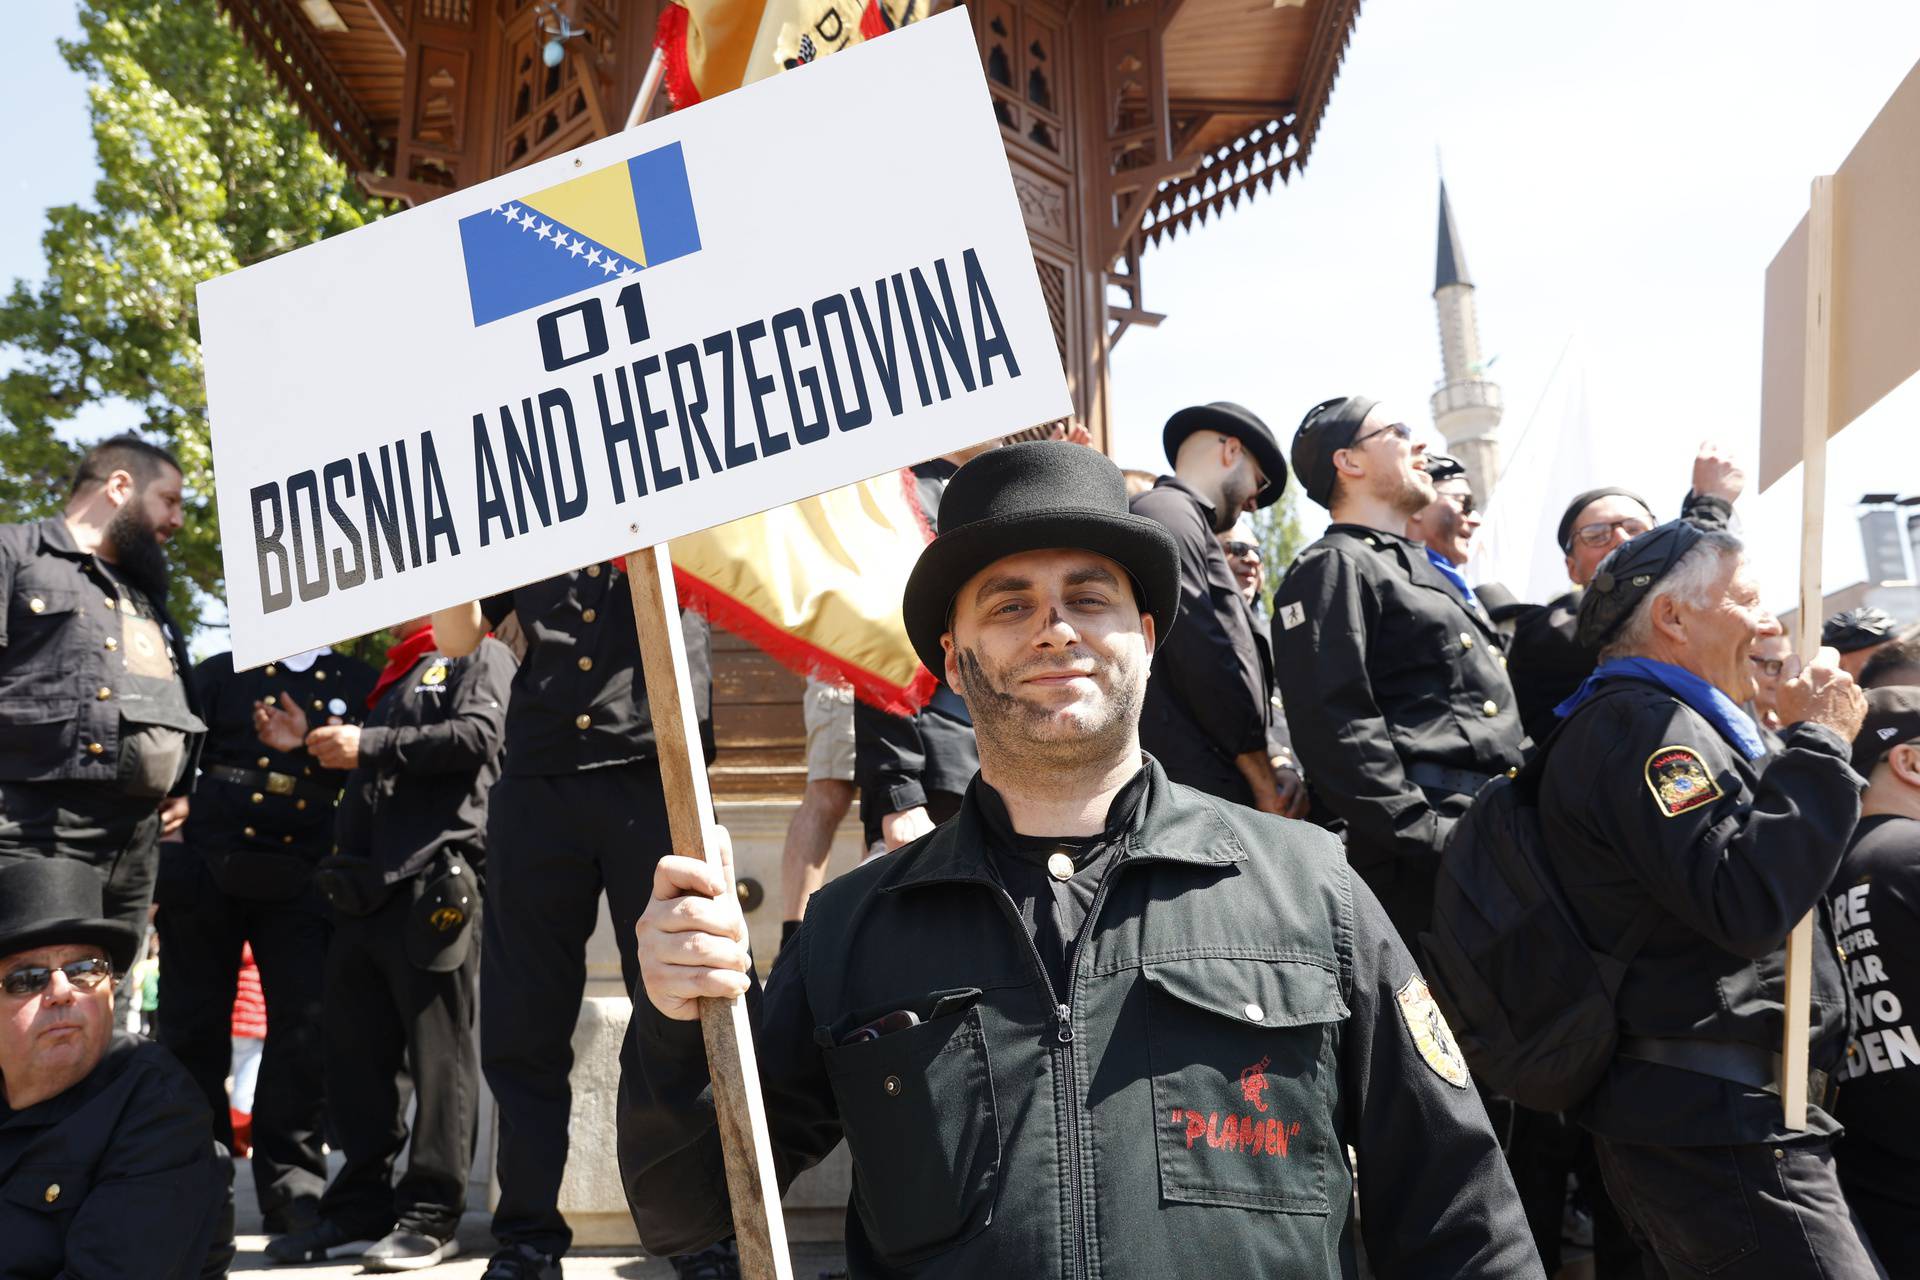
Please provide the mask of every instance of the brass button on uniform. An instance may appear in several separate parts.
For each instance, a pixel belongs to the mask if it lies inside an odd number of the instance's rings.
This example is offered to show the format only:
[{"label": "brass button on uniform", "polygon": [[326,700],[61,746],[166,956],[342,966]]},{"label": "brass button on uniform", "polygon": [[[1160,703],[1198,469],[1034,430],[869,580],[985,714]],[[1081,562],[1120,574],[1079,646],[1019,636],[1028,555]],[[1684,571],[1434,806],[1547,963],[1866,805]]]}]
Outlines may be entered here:
[{"label": "brass button on uniform", "polygon": [[50,1183],[46,1188],[43,1194],[43,1198],[45,1202],[50,1204],[57,1201],[61,1193],[61,1186],[57,1183]]},{"label": "brass button on uniform", "polygon": [[888,1075],[883,1081],[882,1087],[886,1095],[890,1097],[899,1097],[904,1087],[899,1077],[895,1075]]},{"label": "brass button on uniform", "polygon": [[251,838],[255,837],[257,833],[255,828],[251,826],[243,827],[243,833],[246,837]]},{"label": "brass button on uniform", "polygon": [[1463,648],[1470,649],[1473,647],[1474,641],[1471,633],[1463,631],[1459,635],[1460,642]]},{"label": "brass button on uniform", "polygon": [[110,637],[104,641],[104,646],[107,650],[112,651],[117,650],[118,646],[118,642],[116,638]]},{"label": "brass button on uniform", "polygon": [[591,657],[583,656],[578,659],[577,665],[581,671],[586,672],[591,670],[593,666],[593,661]]},{"label": "brass button on uniform", "polygon": [[98,689],[96,695],[96,699],[101,701],[108,700],[111,696],[111,688],[102,686]]},{"label": "brass button on uniform", "polygon": [[109,597],[104,600],[105,607],[110,610],[115,610],[117,607],[117,599],[113,597]]},{"label": "brass button on uniform", "polygon": [[263,793],[257,792],[251,793],[251,802],[255,804],[259,804],[263,802],[264,797]]},{"label": "brass button on uniform", "polygon": [[270,758],[266,756],[260,756],[257,761],[257,766],[263,769],[270,767]]},{"label": "brass button on uniform", "polygon": [[296,810],[304,810],[307,806],[307,801],[304,799],[296,799]]},{"label": "brass button on uniform", "polygon": [[585,570],[586,576],[597,578],[601,571],[601,566],[597,564],[586,566]]},{"label": "brass button on uniform", "polygon": [[582,621],[588,623],[593,623],[597,618],[597,611],[592,608],[588,608],[582,611]]},{"label": "brass button on uniform", "polygon": [[88,744],[87,749],[90,754],[97,756],[102,754],[104,750],[103,745],[95,741]]},{"label": "brass button on uniform", "polygon": [[294,837],[290,834],[283,836],[283,844],[287,844],[289,845],[294,842]]},{"label": "brass button on uniform", "polygon": [[31,612],[38,614],[44,612],[46,606],[43,599],[36,597],[30,600],[28,606]]},{"label": "brass button on uniform", "polygon": [[316,681],[324,682],[328,676],[324,670],[316,670],[314,674]]},{"label": "brass button on uniform", "polygon": [[276,674],[277,669],[274,664],[268,664],[265,669],[265,675],[272,676]]},{"label": "brass button on uniform", "polygon": [[576,717],[574,722],[577,729],[584,730],[588,729],[591,724],[591,717],[587,714],[581,714]]},{"label": "brass button on uniform", "polygon": [[1489,717],[1493,717],[1497,715],[1499,710],[1498,705],[1492,700],[1485,701],[1481,709],[1484,716]]},{"label": "brass button on uniform", "polygon": [[1506,776],[1510,779],[1517,778],[1518,766],[1508,767],[1506,771]]},{"label": "brass button on uniform", "polygon": [[313,709],[317,711],[325,709],[324,704],[321,700],[315,699],[312,703]]}]

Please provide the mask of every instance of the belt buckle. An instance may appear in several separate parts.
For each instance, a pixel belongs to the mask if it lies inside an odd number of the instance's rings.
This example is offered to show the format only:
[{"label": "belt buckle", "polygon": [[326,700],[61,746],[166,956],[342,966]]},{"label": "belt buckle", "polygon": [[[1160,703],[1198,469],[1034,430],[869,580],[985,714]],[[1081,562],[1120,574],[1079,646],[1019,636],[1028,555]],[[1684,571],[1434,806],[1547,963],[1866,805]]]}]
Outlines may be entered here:
[{"label": "belt buckle", "polygon": [[292,775],[270,770],[266,775],[266,781],[265,790],[269,793],[278,796],[287,796],[293,793],[297,781]]}]

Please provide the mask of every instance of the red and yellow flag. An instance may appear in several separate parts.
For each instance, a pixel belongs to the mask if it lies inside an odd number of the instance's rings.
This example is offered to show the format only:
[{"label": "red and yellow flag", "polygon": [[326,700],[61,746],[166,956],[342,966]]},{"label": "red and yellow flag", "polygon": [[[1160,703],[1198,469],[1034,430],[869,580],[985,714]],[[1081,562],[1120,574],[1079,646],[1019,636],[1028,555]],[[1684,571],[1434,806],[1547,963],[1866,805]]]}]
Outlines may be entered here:
[{"label": "red and yellow flag", "polygon": [[[868,703],[899,713],[916,709],[932,694],[935,681],[918,661],[906,636],[900,607],[904,584],[931,533],[910,471],[903,470],[675,540],[670,549],[681,599],[798,672],[842,677]],[[662,13],[656,38],[665,62],[664,82],[676,110],[893,29],[924,15],[926,0],[675,0]]]}]

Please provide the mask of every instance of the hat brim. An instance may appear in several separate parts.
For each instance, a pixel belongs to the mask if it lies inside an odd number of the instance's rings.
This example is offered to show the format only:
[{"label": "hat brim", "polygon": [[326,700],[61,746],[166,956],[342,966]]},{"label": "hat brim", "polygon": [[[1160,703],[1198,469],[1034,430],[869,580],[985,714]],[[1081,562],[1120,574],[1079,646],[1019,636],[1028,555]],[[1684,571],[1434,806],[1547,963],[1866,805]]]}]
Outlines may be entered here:
[{"label": "hat brim", "polygon": [[141,933],[131,924],[101,919],[74,918],[34,924],[31,928],[0,937],[0,957],[43,946],[92,944],[101,947],[107,954],[117,975],[126,973],[136,959]]},{"label": "hat brim", "polygon": [[944,653],[940,642],[955,594],[980,570],[1007,556],[1050,548],[1074,548],[1105,556],[1125,567],[1141,594],[1140,609],[1155,619],[1157,642],[1161,644],[1177,618],[1179,595],[1178,552],[1172,535],[1160,524],[1146,517],[1095,510],[1064,508],[1052,511],[1005,516],[973,523],[939,536],[923,550],[903,593],[903,615],[909,639],[924,666],[944,679]]},{"label": "hat brim", "polygon": [[1190,435],[1203,430],[1215,431],[1239,439],[1252,455],[1269,482],[1256,499],[1257,508],[1268,508],[1280,499],[1288,482],[1289,468],[1285,455],[1270,434],[1259,431],[1233,417],[1206,406],[1197,406],[1175,412],[1163,428],[1163,447],[1170,467],[1175,464],[1180,446]]}]

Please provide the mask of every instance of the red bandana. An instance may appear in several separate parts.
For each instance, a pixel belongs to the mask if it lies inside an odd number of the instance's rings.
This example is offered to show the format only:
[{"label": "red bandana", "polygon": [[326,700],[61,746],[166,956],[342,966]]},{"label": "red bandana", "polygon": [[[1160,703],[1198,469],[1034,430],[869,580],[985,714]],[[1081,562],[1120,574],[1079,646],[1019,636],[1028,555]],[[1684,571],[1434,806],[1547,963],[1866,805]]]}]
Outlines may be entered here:
[{"label": "red bandana", "polygon": [[430,624],[390,648],[387,655],[388,660],[367,700],[368,709],[372,709],[389,687],[396,683],[423,657],[436,647],[432,625]]}]

